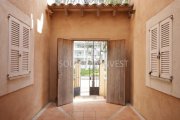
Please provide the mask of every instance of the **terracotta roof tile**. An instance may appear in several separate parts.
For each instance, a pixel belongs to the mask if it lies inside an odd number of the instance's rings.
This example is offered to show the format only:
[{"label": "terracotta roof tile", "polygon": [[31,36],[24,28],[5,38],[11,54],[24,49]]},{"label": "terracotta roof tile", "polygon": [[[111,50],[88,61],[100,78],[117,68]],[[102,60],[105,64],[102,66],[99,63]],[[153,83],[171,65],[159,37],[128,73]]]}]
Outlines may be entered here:
[{"label": "terracotta roof tile", "polygon": [[57,11],[64,11],[62,10],[67,9],[71,11],[72,11],[76,10],[75,11],[78,9],[89,10],[93,9],[92,10],[100,9],[101,11],[105,10],[103,11],[112,11],[114,10],[122,12],[131,12],[133,10],[133,6],[127,4],[121,5],[123,4],[103,4],[105,3],[97,4],[72,4],[73,3],[67,4],[61,3],[59,4],[55,3],[51,5],[48,5],[48,8],[54,12]]}]

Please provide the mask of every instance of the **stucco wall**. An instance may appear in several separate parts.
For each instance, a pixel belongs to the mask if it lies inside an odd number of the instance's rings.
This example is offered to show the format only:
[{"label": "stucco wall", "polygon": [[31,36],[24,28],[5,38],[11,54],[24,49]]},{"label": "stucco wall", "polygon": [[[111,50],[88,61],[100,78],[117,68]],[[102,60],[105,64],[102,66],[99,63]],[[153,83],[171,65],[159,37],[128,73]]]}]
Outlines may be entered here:
[{"label": "stucco wall", "polygon": [[[1,33],[4,33],[5,30],[7,30],[7,24],[2,24],[5,22],[2,20],[6,20],[5,15],[7,18],[7,10],[5,9],[11,9],[13,12],[13,8],[9,6],[11,4],[15,6],[25,14],[30,17],[33,16],[34,26],[32,30],[33,31],[34,41],[34,59],[32,60],[34,69],[33,68],[34,76],[33,78],[34,84],[16,91],[12,93],[10,93],[0,97],[0,119],[3,120],[27,120],[32,118],[48,101],[48,97],[49,89],[48,85],[49,81],[49,43],[48,45],[49,39],[49,24],[50,26],[49,18],[46,14],[45,10],[47,3],[46,5],[46,0],[9,0],[9,2],[6,0],[1,0],[0,3],[1,23],[2,21],[0,29]],[[4,61],[8,55],[3,52],[8,50],[6,45],[8,45],[8,37],[4,34],[0,34],[1,51],[0,52],[2,56],[3,55],[0,61],[1,63],[0,72],[6,72],[7,68],[7,63],[8,62]],[[43,23],[43,29],[41,34],[37,32],[37,20],[39,19],[44,20]],[[7,81],[4,76],[0,76],[0,81]],[[41,19],[42,14],[44,15],[44,19]],[[9,87],[4,85],[3,85],[2,87]],[[6,90],[6,88],[3,89]]]},{"label": "stucco wall", "polygon": [[128,14],[119,14],[113,18],[112,13],[103,13],[98,17],[96,16],[96,12],[92,13],[86,13],[82,18],[80,12],[70,13],[70,15],[65,17],[64,12],[57,12],[52,15],[51,24],[51,31],[50,52],[50,99],[54,101],[57,95],[57,86],[56,88],[57,82],[57,38],[62,38],[76,40],[120,40],[125,39],[128,44],[129,36],[129,19],[127,15]]},{"label": "stucco wall", "polygon": [[146,21],[156,14],[172,2],[174,0],[134,0],[135,7],[136,13],[131,19],[130,25],[131,37],[130,41],[131,49],[129,52],[133,54],[132,55],[131,59],[132,63],[131,69],[132,68],[131,74],[132,80],[132,101],[133,105],[146,119],[151,120],[179,120],[180,118],[180,99],[173,97],[145,86],[145,82],[146,76],[145,78],[146,64]]}]

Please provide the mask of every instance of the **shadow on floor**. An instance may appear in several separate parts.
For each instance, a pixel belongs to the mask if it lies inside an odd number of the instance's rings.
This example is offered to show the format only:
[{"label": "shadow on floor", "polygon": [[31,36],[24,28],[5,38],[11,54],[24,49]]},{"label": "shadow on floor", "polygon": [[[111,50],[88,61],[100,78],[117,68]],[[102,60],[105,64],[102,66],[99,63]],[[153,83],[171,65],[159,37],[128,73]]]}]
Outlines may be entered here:
[{"label": "shadow on floor", "polygon": [[123,106],[106,103],[105,101],[84,101],[86,102],[80,101],[82,102],[75,102],[71,104],[66,105],[59,107],[56,106],[55,103],[53,103],[36,119],[39,120],[141,120],[139,116],[128,106]]}]

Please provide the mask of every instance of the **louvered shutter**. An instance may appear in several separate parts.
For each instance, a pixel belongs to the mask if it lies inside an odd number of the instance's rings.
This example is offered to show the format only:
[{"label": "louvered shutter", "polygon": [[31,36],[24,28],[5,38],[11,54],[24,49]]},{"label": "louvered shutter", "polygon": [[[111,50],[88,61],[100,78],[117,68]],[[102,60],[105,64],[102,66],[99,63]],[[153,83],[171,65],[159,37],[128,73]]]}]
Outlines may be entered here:
[{"label": "louvered shutter", "polygon": [[19,52],[20,48],[20,38],[21,40],[20,35],[21,23],[16,19],[12,17],[9,17],[9,74],[10,78],[12,76],[17,76],[19,74],[20,68],[20,50]]},{"label": "louvered shutter", "polygon": [[170,17],[166,19],[160,23],[160,77],[164,78],[171,79],[172,73],[172,18]]},{"label": "louvered shutter", "polygon": [[20,75],[28,74],[29,73],[30,57],[30,27],[25,24],[17,19],[11,16],[9,16],[9,69],[8,73],[9,77],[14,77]]},{"label": "louvered shutter", "polygon": [[153,76],[158,77],[159,75],[159,64],[158,55],[159,51],[158,53],[159,49],[159,26],[158,24],[156,25],[155,26],[151,28],[149,32],[150,32],[150,75]]},{"label": "louvered shutter", "polygon": [[29,72],[30,53],[29,54],[30,50],[30,27],[24,24],[22,24],[22,37],[21,52],[21,56],[22,54],[21,61],[21,66],[22,74],[28,74]]}]

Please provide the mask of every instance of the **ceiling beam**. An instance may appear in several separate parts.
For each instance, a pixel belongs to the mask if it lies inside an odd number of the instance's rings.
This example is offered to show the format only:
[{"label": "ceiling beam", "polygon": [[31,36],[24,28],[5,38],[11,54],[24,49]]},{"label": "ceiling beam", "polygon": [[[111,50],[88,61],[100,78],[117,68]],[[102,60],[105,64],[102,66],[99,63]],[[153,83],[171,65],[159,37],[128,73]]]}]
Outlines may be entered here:
[{"label": "ceiling beam", "polygon": [[81,17],[85,16],[84,15],[84,9],[79,10],[81,11]]},{"label": "ceiling beam", "polygon": [[100,15],[100,9],[96,9],[98,10],[96,11],[98,18]]},{"label": "ceiling beam", "polygon": [[51,16],[54,12],[52,12],[52,9],[51,11],[48,7],[46,10],[47,14]]},{"label": "ceiling beam", "polygon": [[113,13],[114,18],[115,17],[117,12],[114,8]]},{"label": "ceiling beam", "polygon": [[132,15],[135,14],[135,10],[132,10],[128,12],[129,17],[130,19]]},{"label": "ceiling beam", "polygon": [[65,15],[66,16],[68,16],[68,9],[66,8],[64,9]]},{"label": "ceiling beam", "polygon": [[52,11],[50,12],[51,11],[47,11],[51,14],[56,12],[64,12],[64,13],[67,17],[70,13],[71,12],[80,12],[80,15],[83,17],[86,12],[95,12],[97,16],[100,16],[101,12],[111,12],[112,14],[112,16],[116,16],[120,14],[117,13],[126,13],[130,16],[129,17],[133,14],[134,14],[135,11],[133,9],[133,5],[129,6],[131,5],[124,6],[126,5],[122,6],[124,5],[117,6],[105,5],[107,6],[99,5],[87,5],[89,6],[82,5],[78,6],[80,5],[66,5],[62,4],[64,5],[56,5],[48,6],[48,9]]}]

